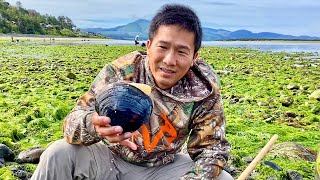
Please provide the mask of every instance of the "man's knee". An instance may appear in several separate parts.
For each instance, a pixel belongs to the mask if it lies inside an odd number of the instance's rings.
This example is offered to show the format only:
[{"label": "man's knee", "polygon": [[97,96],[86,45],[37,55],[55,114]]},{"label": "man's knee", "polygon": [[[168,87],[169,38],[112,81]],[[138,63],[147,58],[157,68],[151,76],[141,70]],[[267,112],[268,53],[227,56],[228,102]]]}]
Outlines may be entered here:
[{"label": "man's knee", "polygon": [[234,180],[234,178],[227,172],[223,170],[219,176],[219,178],[217,179],[224,180]]},{"label": "man's knee", "polygon": [[63,139],[60,140],[58,140],[51,144],[44,152],[41,156],[40,159],[57,160],[61,160],[74,159],[71,157],[76,157],[77,153],[85,151],[82,149],[86,147],[85,146],[77,145],[73,145],[68,143]]}]

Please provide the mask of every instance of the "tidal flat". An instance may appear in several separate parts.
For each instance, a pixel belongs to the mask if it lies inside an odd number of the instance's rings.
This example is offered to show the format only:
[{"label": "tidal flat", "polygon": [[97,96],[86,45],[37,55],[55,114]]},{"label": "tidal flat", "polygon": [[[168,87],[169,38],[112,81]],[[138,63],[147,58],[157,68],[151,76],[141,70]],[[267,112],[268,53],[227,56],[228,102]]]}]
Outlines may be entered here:
[{"label": "tidal flat", "polygon": [[[261,52],[254,50],[237,48],[203,47],[200,51],[200,57],[206,60],[213,68],[219,76],[227,123],[226,132],[232,147],[231,155],[228,164],[236,178],[248,166],[248,159],[255,157],[261,149],[274,134],[279,134],[276,144],[291,142],[301,145],[309,150],[311,154],[316,152],[320,146],[320,99],[314,98],[310,95],[320,89],[320,61],[316,59],[305,59],[314,55],[310,53]],[[62,127],[64,118],[74,106],[78,97],[88,90],[90,84],[104,65],[120,56],[135,50],[145,50],[141,47],[135,46],[76,45],[31,45],[5,44],[0,42],[0,142],[12,149],[16,156],[22,151],[35,146],[46,148],[51,142],[63,138]],[[258,165],[252,175],[252,179],[286,179],[288,171],[295,171],[301,174],[304,179],[314,179],[315,162],[299,156],[293,157],[278,153],[269,153]],[[6,162],[5,166],[0,169],[0,179],[19,179],[13,175],[12,168],[18,166],[30,174],[34,171],[36,164],[25,164],[19,165],[14,162]],[[267,159],[281,167],[281,170],[276,170],[264,163]]]}]

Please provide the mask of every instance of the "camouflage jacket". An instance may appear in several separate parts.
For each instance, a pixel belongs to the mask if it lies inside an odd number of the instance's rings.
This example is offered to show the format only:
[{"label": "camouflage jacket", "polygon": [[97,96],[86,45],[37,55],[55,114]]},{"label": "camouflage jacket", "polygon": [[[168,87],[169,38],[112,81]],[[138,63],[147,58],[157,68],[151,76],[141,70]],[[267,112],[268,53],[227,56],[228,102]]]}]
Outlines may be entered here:
[{"label": "camouflage jacket", "polygon": [[69,143],[76,144],[90,145],[103,139],[97,135],[91,121],[91,116],[94,111],[95,98],[107,84],[122,81],[127,81],[147,84],[152,87],[151,97],[154,104],[153,112],[148,123],[142,125],[140,129],[133,133],[132,141],[138,145],[138,149],[134,151],[126,147],[117,144],[113,144],[103,141],[108,145],[112,152],[127,161],[134,164],[151,167],[169,163],[173,161],[175,154],[181,151],[183,145],[189,136],[187,147],[187,151],[195,163],[194,167],[180,179],[212,179],[220,173],[227,160],[228,155],[230,151],[230,145],[226,139],[225,134],[225,118],[219,89],[216,76],[210,66],[203,60],[197,59],[194,64],[183,78],[176,83],[178,84],[167,90],[162,90],[156,86],[152,75],[149,68],[148,57],[141,52],[136,51],[120,58],[105,66],[94,80],[90,88],[77,102],[76,106],[65,119],[64,130],[64,134],[65,138]]}]

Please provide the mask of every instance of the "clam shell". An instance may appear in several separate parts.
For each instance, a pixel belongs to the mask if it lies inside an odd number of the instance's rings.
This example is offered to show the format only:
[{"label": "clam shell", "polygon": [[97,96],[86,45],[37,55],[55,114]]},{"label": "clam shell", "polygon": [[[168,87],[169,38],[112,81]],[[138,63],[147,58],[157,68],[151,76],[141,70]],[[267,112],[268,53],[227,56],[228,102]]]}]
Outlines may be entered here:
[{"label": "clam shell", "polygon": [[118,125],[122,127],[124,132],[133,132],[140,128],[142,124],[146,123],[149,119],[152,112],[153,106],[151,98],[139,89],[129,84],[125,83],[112,83],[108,88],[98,95],[96,97],[95,108],[97,113],[101,116],[105,116],[110,117],[112,126]]}]

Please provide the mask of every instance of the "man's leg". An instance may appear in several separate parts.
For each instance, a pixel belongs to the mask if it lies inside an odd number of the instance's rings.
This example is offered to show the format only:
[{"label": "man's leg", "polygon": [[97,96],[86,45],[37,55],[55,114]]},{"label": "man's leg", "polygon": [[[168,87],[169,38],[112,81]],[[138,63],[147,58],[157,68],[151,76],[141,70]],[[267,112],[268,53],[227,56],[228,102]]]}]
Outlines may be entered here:
[{"label": "man's leg", "polygon": [[113,162],[113,158],[111,152],[105,145],[101,143],[97,143],[90,146],[74,145],[69,144],[64,140],[58,140],[49,146],[47,150],[41,155],[40,161],[31,179],[32,180],[54,180],[61,179],[65,180],[80,179],[116,179],[118,172],[114,166]]},{"label": "man's leg", "polygon": [[[194,163],[189,156],[190,155],[182,154],[177,154],[174,162],[169,164],[158,167],[151,167],[153,168],[144,167],[133,165],[122,160],[118,158],[116,158],[116,165],[120,172],[120,179],[123,180],[130,180],[134,179],[145,180],[176,180],[178,179],[186,173],[192,167]],[[230,174],[223,170],[218,179],[223,180],[233,180],[233,178]]]}]

